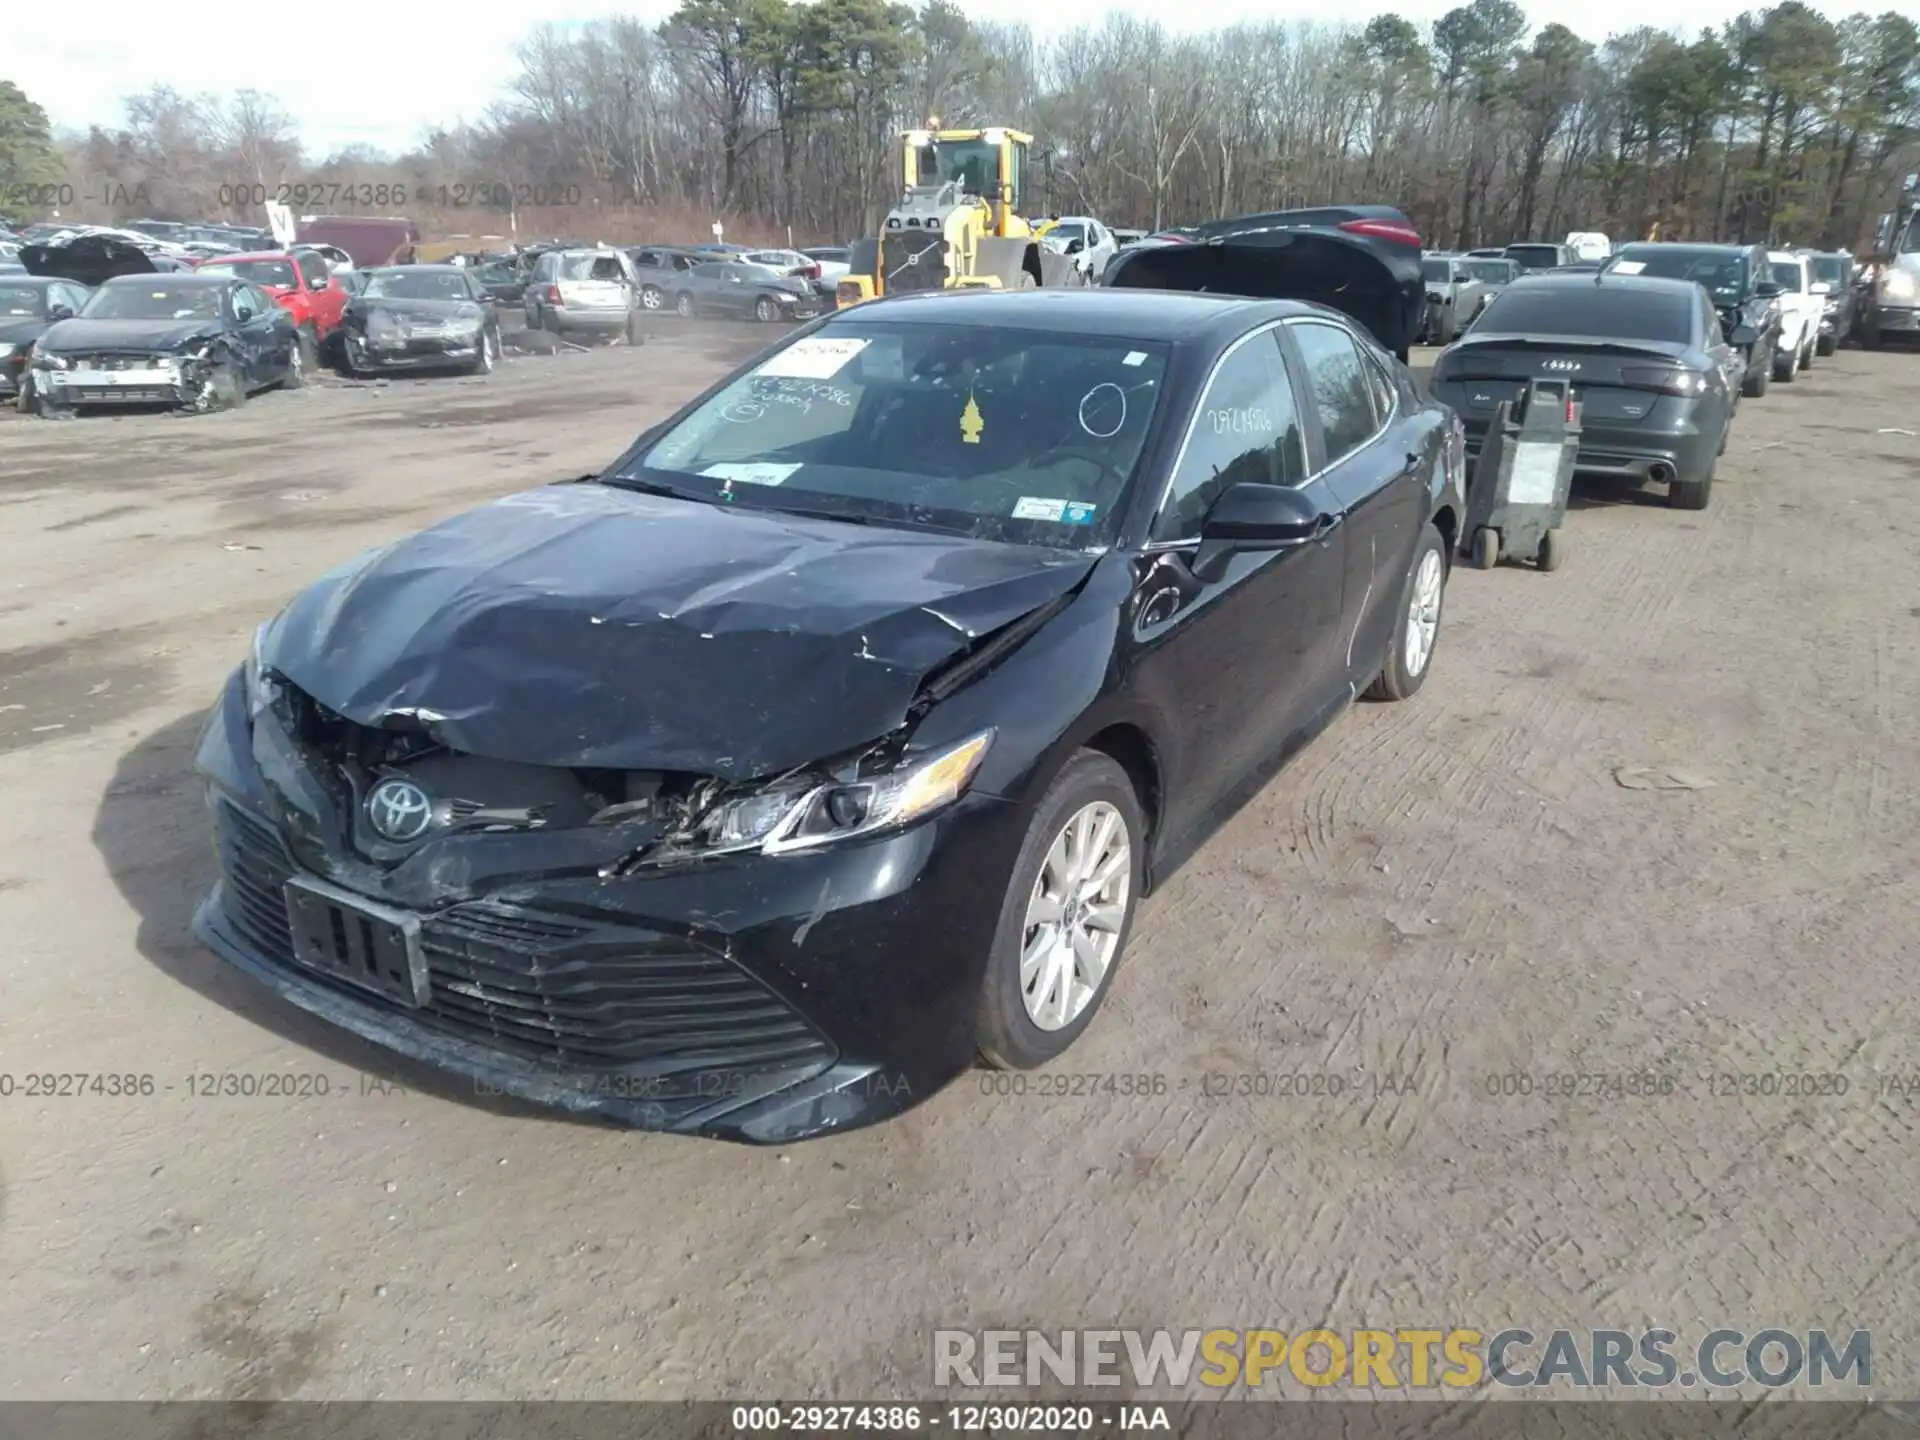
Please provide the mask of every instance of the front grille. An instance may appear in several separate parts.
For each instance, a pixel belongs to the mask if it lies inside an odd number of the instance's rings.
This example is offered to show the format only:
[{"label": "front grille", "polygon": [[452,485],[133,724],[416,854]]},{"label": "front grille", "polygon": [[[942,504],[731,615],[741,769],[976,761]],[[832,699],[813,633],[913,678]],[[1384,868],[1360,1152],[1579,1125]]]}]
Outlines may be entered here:
[{"label": "front grille", "polygon": [[912,293],[944,289],[948,276],[947,260],[948,244],[937,231],[903,229],[887,235],[882,249],[881,262],[887,291],[893,293]]},{"label": "front grille", "polygon": [[110,371],[160,370],[169,368],[168,357],[142,353],[112,352],[87,353],[70,356],[71,367],[78,369]]},{"label": "front grille", "polygon": [[281,890],[295,869],[279,836],[261,819],[223,800],[216,817],[228,921],[262,960],[462,1040],[483,1043],[534,1063],[577,1069],[641,1069],[652,1075],[689,1075],[715,1071],[764,1071],[832,1061],[833,1049],[801,1016],[739,966],[680,937],[613,926],[498,901],[469,902],[423,916],[422,937],[432,991],[424,1008],[403,1010],[378,995],[337,985],[324,976],[293,964],[290,927]]}]

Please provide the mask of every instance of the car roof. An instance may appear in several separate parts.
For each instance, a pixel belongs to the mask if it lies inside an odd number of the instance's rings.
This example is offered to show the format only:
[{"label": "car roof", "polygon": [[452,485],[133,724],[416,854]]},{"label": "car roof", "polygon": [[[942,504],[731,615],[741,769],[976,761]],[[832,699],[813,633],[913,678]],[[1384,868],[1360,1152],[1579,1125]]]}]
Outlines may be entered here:
[{"label": "car roof", "polygon": [[121,284],[127,282],[138,284],[150,284],[158,280],[170,285],[196,285],[208,287],[227,286],[245,283],[230,275],[201,273],[193,269],[178,271],[141,273],[112,276],[103,281],[103,285]]},{"label": "car roof", "polygon": [[1792,262],[1807,258],[1803,253],[1786,250],[1769,250],[1768,257],[1770,262]]},{"label": "car roof", "polygon": [[280,260],[289,258],[290,251],[284,250],[224,254],[208,257],[205,263],[223,263],[243,261]]},{"label": "car roof", "polygon": [[1551,289],[1589,291],[1596,289],[1635,289],[1643,291],[1694,292],[1702,288],[1697,281],[1626,273],[1608,270],[1586,272],[1570,271],[1538,272],[1523,276],[1508,286],[1508,292],[1523,289],[1530,292]]},{"label": "car roof", "polygon": [[1092,287],[1019,291],[974,288],[888,298],[877,306],[858,306],[837,314],[863,324],[908,323],[963,327],[980,325],[1052,330],[1080,336],[1175,342],[1205,342],[1229,339],[1265,321],[1296,315],[1324,315],[1322,308],[1296,301],[1268,300],[1208,293],[1127,288]]},{"label": "car roof", "polygon": [[1626,251],[1644,252],[1653,251],[1678,254],[1746,254],[1756,247],[1750,244],[1733,243],[1640,241],[1627,243],[1615,249],[1611,258],[1617,258]]}]

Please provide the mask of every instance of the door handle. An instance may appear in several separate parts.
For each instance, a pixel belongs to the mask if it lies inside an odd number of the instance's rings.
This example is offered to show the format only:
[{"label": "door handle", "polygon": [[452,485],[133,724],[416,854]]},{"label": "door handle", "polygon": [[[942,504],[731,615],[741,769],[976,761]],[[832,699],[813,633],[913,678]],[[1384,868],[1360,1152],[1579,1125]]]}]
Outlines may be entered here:
[{"label": "door handle", "polygon": [[1341,524],[1345,517],[1344,512],[1339,513],[1323,512],[1319,516],[1313,534],[1314,539],[1323,537],[1331,532]]}]

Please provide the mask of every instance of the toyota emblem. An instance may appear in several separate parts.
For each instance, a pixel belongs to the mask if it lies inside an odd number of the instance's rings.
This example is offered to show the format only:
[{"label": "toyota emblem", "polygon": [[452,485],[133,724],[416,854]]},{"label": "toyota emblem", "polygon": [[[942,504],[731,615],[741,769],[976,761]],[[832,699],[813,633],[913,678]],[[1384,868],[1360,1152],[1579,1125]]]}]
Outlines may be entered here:
[{"label": "toyota emblem", "polygon": [[375,832],[383,838],[396,843],[407,843],[419,839],[431,826],[433,819],[432,803],[424,790],[410,780],[390,778],[380,782],[371,792],[366,803],[367,816]]}]

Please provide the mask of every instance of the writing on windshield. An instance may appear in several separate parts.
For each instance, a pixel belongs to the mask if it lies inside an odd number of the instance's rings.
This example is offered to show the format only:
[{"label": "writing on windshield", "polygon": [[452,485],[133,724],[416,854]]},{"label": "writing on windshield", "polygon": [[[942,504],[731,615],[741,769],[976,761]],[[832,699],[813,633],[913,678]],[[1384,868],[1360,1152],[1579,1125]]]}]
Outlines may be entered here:
[{"label": "writing on windshield", "polygon": [[458,274],[440,274],[395,270],[371,272],[361,293],[370,298],[386,298],[432,300],[463,300],[471,298],[463,277]]},{"label": "writing on windshield", "polygon": [[97,290],[81,313],[85,319],[212,320],[221,316],[221,290],[214,285],[166,286],[142,277],[131,283],[110,283]]},{"label": "writing on windshield", "polygon": [[869,520],[1075,548],[1090,542],[1119,510],[1159,405],[1169,351],[1163,343],[955,326],[898,324],[866,329],[840,327],[795,341],[713,396],[644,453],[628,476],[665,475],[681,490],[730,503],[850,514]]}]

